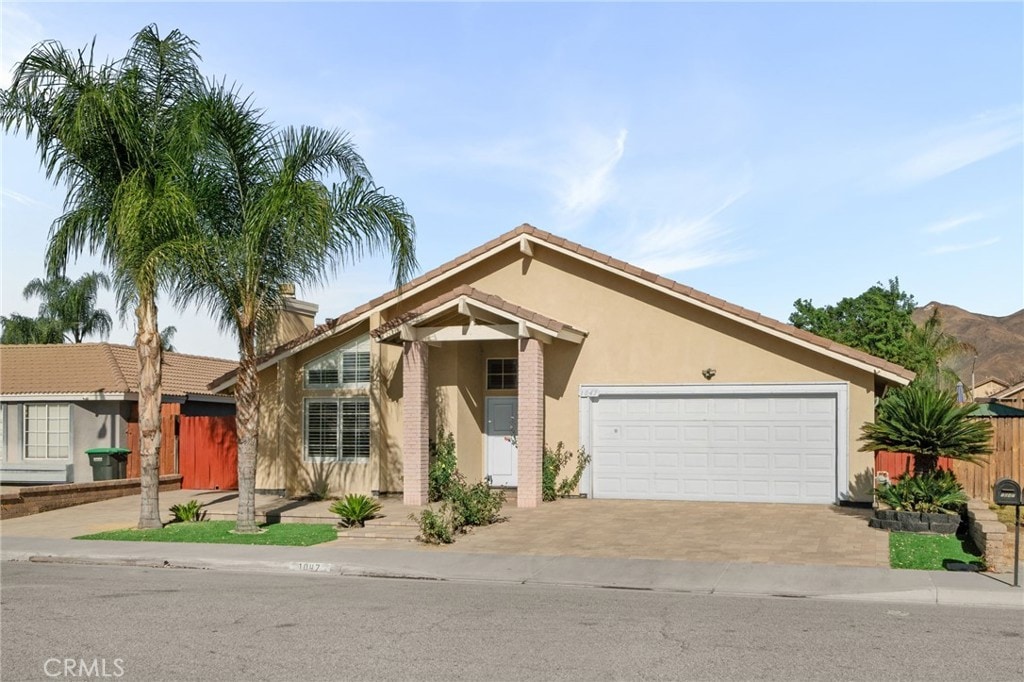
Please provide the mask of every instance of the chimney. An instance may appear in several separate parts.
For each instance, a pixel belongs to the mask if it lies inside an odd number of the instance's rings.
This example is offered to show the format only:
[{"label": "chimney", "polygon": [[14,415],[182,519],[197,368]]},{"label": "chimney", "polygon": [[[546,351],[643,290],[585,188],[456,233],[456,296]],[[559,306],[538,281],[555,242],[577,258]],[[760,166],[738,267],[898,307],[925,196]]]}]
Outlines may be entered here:
[{"label": "chimney", "polygon": [[265,343],[260,344],[260,352],[265,353],[311,330],[314,326],[314,320],[319,308],[317,304],[295,299],[295,284],[282,284],[280,290],[282,301],[282,306],[279,312],[274,333],[267,338]]}]

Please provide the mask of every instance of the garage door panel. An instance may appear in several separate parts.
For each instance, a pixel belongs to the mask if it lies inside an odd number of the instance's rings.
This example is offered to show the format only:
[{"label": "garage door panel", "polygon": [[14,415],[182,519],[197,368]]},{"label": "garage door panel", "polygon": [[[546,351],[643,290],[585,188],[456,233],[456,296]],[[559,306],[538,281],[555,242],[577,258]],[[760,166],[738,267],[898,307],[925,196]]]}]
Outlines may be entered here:
[{"label": "garage door panel", "polygon": [[680,494],[680,481],[675,478],[670,479],[660,478],[656,478],[654,481],[654,492],[660,496],[667,496],[671,497]]},{"label": "garage door panel", "polygon": [[656,452],[654,455],[654,464],[655,470],[677,470],[680,466],[681,453],[673,452]]},{"label": "garage door panel", "polygon": [[637,470],[648,471],[651,466],[651,453],[630,451],[624,454],[624,465],[627,470]]},{"label": "garage door panel", "polygon": [[739,454],[732,452],[725,453],[712,453],[711,462],[711,466],[712,470],[727,470],[731,471],[737,469],[739,465]]},{"label": "garage door panel", "polygon": [[830,426],[809,426],[804,429],[803,437],[805,442],[810,443],[834,443],[835,439],[835,429]]},{"label": "garage door panel", "polygon": [[747,498],[760,498],[769,496],[770,490],[770,486],[767,481],[759,480],[754,481],[744,480],[741,484],[742,495]]},{"label": "garage door panel", "polygon": [[831,472],[834,468],[834,457],[830,454],[808,454],[803,457],[802,465],[804,470],[822,472]]},{"label": "garage door panel", "polygon": [[661,395],[654,397],[602,397],[596,400],[591,411],[593,494],[598,497],[829,503],[835,500],[836,432],[835,396],[683,396]]},{"label": "garage door panel", "polygon": [[755,454],[744,454],[742,457],[742,470],[745,474],[751,472],[768,472],[771,468],[770,464],[771,458],[769,454],[765,453],[759,453]]},{"label": "garage door panel", "polygon": [[623,426],[622,433],[624,438],[627,443],[644,442],[652,440],[651,428],[646,425],[637,425],[635,426]]}]

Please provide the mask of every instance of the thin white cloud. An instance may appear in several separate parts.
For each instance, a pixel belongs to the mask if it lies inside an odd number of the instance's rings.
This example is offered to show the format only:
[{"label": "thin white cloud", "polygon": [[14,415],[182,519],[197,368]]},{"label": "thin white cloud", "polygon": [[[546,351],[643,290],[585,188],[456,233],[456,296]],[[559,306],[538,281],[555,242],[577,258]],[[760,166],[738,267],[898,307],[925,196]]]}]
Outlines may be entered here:
[{"label": "thin white cloud", "polygon": [[637,233],[632,239],[633,246],[626,260],[652,272],[667,274],[746,260],[753,256],[749,250],[732,248],[731,227],[720,224],[718,219],[721,214],[745,196],[749,190],[744,188],[729,195],[710,211],[695,218],[680,218],[673,220],[662,221],[654,228]]},{"label": "thin white cloud", "polygon": [[997,237],[993,237],[979,242],[942,245],[934,247],[928,251],[929,254],[936,255],[962,252],[967,251],[974,250],[994,245],[1001,240]]},{"label": "thin white cloud", "polygon": [[22,206],[49,208],[53,208],[51,205],[33,198],[27,195],[5,188],[0,188],[0,196],[6,199],[9,199]]},{"label": "thin white cloud", "polygon": [[598,134],[586,133],[578,140],[571,154],[562,158],[562,163],[552,171],[561,179],[561,187],[557,190],[558,211],[572,223],[582,222],[609,200],[614,191],[612,176],[616,167],[623,157],[628,131],[622,128],[613,140]]},{"label": "thin white cloud", "polygon": [[921,230],[925,233],[942,233],[950,231],[966,224],[977,222],[985,217],[984,213],[978,212],[941,221],[930,224]]},{"label": "thin white cloud", "polygon": [[1,4],[0,9],[0,24],[2,24],[2,38],[0,38],[0,87],[7,88],[11,85],[12,74],[15,64],[23,59],[35,44],[46,38],[42,25],[23,9],[14,7],[8,4]]},{"label": "thin white cloud", "polygon": [[1016,106],[979,115],[969,121],[935,130],[923,136],[915,142],[906,159],[895,166],[888,174],[889,180],[899,185],[907,186],[923,183],[951,173],[1017,146],[1022,143],[1022,107]]}]

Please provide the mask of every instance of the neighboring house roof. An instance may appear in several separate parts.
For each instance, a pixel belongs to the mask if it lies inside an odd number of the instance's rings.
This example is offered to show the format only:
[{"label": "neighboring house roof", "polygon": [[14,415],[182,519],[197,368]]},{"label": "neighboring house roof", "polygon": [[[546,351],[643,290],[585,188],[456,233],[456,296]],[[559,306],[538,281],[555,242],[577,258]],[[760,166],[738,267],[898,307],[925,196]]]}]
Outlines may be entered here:
[{"label": "neighboring house roof", "polygon": [[[0,345],[0,396],[80,395],[105,394],[110,395],[136,394],[139,386],[139,368],[135,347],[106,343],[84,343],[78,344],[26,345]],[[213,379],[237,367],[236,361],[168,352],[163,353],[162,392],[166,397],[184,397],[190,395],[214,395],[208,386]]]},{"label": "neighboring house roof", "polygon": [[1024,381],[1023,381],[1006,388],[997,393],[987,396],[992,399],[1003,399],[1012,397],[1024,391]]},{"label": "neighboring house roof", "polygon": [[[395,303],[443,280],[506,248],[517,247],[527,256],[532,256],[534,246],[548,248],[615,273],[746,325],[786,339],[861,368],[871,370],[892,381],[905,384],[914,378],[914,373],[901,366],[746,309],[581,245],[524,223],[515,229],[421,275],[411,281],[311,330],[262,356],[258,361],[259,368],[263,369],[328,337],[345,331],[367,319],[372,313]],[[211,389],[220,391],[234,384],[233,370],[212,382]]]}]

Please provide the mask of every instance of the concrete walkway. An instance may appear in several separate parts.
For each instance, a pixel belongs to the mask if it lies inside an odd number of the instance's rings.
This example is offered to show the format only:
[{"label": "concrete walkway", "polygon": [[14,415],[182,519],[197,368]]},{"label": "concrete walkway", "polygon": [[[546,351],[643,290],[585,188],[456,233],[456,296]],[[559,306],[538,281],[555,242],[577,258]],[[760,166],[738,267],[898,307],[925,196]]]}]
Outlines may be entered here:
[{"label": "concrete walkway", "polygon": [[[681,515],[679,503],[564,500],[533,510],[508,509],[509,521],[461,535],[454,546],[437,547],[408,543],[356,548],[342,540],[308,548],[202,544],[78,541],[69,538],[88,533],[130,527],[137,521],[139,498],[134,495],[0,522],[0,559],[7,561],[47,561],[289,572],[294,571],[344,575],[558,584],[738,595],[796,596],[818,598],[1018,607],[1024,609],[1024,591],[1013,588],[1011,575],[893,570],[881,565],[840,565],[865,550],[850,548],[851,538],[862,532],[887,544],[887,533],[869,529],[859,513],[829,508],[774,511],[763,505],[700,505]],[[232,514],[238,500],[232,491],[175,491],[161,493],[161,509],[196,497],[218,515]],[[322,521],[331,521],[326,501],[303,507],[271,496],[258,496],[257,508],[282,508],[282,520],[323,515]],[[734,527],[729,534],[717,528],[719,546],[714,546],[713,517],[728,519]],[[404,518],[412,510],[390,499],[385,505],[385,513]],[[777,527],[800,517],[809,528],[784,530]],[[822,533],[847,526],[852,536],[824,537]],[[868,547],[872,560],[877,562],[878,548]]]}]

